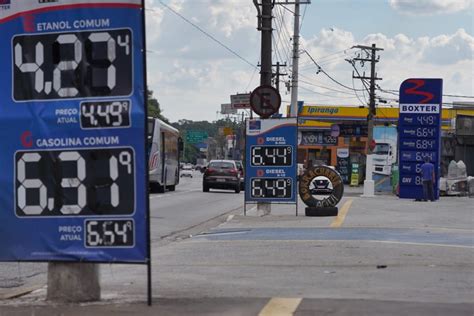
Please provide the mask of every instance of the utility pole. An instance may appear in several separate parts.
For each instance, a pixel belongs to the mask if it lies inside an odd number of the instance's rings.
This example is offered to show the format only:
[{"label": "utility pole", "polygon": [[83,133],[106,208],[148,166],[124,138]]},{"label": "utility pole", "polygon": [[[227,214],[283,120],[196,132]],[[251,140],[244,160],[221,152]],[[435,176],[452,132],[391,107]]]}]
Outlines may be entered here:
[{"label": "utility pole", "polygon": [[[262,0],[262,9],[261,14],[259,18],[260,23],[259,24],[261,32],[261,58],[260,85],[266,85],[271,86],[272,82],[272,14],[273,4],[274,0]],[[271,213],[271,203],[259,202],[257,204],[257,211],[263,212],[263,214],[267,215]]]},{"label": "utility pole", "polygon": [[358,61],[362,63],[370,62],[371,66],[371,72],[370,77],[365,77],[365,71],[361,77],[360,75],[356,76],[352,75],[354,79],[361,79],[365,86],[364,80],[370,80],[369,93],[369,112],[367,117],[368,127],[368,154],[372,154],[372,150],[371,145],[373,141],[374,118],[376,114],[375,93],[376,80],[382,80],[382,78],[377,78],[377,75],[375,71],[375,65],[379,60],[380,56],[376,58],[376,52],[384,49],[381,48],[377,48],[375,43],[369,46],[358,45],[353,48],[358,48],[362,50],[363,54],[365,51],[367,58],[358,57],[353,59],[353,61]]},{"label": "utility pole", "polygon": [[271,86],[272,72],[272,16],[273,0],[262,0],[262,12],[260,17],[261,19],[261,28],[260,26],[261,34],[261,65],[260,76],[261,74],[260,83],[262,85],[267,85]]},{"label": "utility pole", "polygon": [[280,79],[279,77],[281,76],[285,76],[288,74],[286,73],[281,73],[280,70],[280,66],[285,67],[287,66],[286,62],[283,64],[282,64],[279,62],[277,62],[276,65],[274,65],[272,66],[276,67],[276,73],[273,74],[273,76],[275,79],[275,87],[277,91],[279,91]]},{"label": "utility pole", "polygon": [[290,117],[297,117],[298,113],[298,108],[297,104],[298,100],[298,79],[299,57],[299,43],[300,21],[300,0],[295,0],[294,21],[293,49],[292,64],[291,96],[290,113]]},{"label": "utility pole", "polygon": [[[364,86],[366,88],[365,80],[370,80],[369,95],[369,109],[367,118],[368,126],[368,136],[367,141],[368,153],[366,157],[366,175],[364,183],[364,192],[363,196],[371,197],[374,196],[374,188],[375,184],[372,178],[373,167],[372,154],[373,133],[374,123],[374,116],[376,115],[375,94],[375,85],[376,80],[381,80],[381,78],[377,78],[375,70],[375,66],[379,59],[376,55],[377,51],[384,50],[381,48],[377,48],[375,44],[370,45],[372,46],[368,46],[358,45],[353,48],[358,48],[362,50],[363,55],[365,52],[366,57],[364,58],[360,55],[352,60],[353,65],[359,76],[354,76],[352,78],[361,79]],[[365,71],[361,77],[354,65],[354,61],[359,61],[362,65],[366,62],[370,62],[371,68],[371,73],[370,77],[365,77]]]}]

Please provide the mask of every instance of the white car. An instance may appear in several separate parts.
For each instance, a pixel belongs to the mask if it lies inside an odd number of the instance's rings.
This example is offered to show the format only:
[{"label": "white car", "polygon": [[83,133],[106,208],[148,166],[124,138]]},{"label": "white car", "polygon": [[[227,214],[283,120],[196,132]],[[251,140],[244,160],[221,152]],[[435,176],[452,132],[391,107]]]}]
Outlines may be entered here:
[{"label": "white car", "polygon": [[193,170],[192,165],[184,165],[180,172],[180,177],[193,177]]}]

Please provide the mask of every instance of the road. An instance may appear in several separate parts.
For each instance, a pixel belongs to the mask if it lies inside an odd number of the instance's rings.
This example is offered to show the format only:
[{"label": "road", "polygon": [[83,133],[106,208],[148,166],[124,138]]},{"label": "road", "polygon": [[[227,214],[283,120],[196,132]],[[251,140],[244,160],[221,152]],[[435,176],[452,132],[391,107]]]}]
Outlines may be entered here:
[{"label": "road", "polygon": [[[243,202],[243,193],[236,195],[233,191],[217,190],[212,190],[208,193],[202,193],[202,176],[200,172],[194,170],[192,178],[181,178],[180,183],[174,192],[159,193],[150,195],[151,233],[152,242],[157,245],[162,245],[171,241],[187,237],[196,229],[201,231],[210,225],[215,225],[225,218],[225,214],[242,206]],[[47,269],[47,263],[0,263],[0,293],[33,283],[44,282]]]},{"label": "road", "polygon": [[[434,203],[401,200],[394,196],[377,196],[373,198],[362,198],[358,192],[349,187],[341,203],[338,217],[305,217],[303,204],[299,210],[300,216],[296,217],[294,206],[272,206],[272,214],[263,216],[250,207],[247,216],[242,215],[243,194],[221,191],[201,192],[201,175],[195,172],[196,177],[183,180],[176,191],[151,195],[152,237],[152,272],[153,308],[146,307],[146,267],[134,265],[101,265],[102,302],[86,306],[44,306],[45,288],[17,299],[0,303],[0,309],[28,314],[45,315],[64,313],[74,315],[126,315],[131,313],[147,315],[274,315],[284,311],[281,315],[369,315],[474,315],[474,212],[471,198],[446,198]],[[18,264],[11,267],[13,275],[18,274]]]},{"label": "road", "polygon": [[159,194],[151,194],[150,199],[151,225],[151,237],[154,242],[190,229],[195,226],[206,222],[238,208],[242,207],[244,198],[243,193],[237,194],[233,191],[219,190],[212,190],[208,193],[202,192],[202,176],[200,172],[194,170],[192,178],[181,178],[180,183],[176,188],[176,191]]}]

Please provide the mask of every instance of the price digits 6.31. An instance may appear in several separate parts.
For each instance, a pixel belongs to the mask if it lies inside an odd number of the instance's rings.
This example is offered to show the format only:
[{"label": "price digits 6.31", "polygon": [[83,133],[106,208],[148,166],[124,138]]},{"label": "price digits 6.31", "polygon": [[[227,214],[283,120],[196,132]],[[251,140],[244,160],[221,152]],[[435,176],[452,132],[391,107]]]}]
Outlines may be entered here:
[{"label": "price digits 6.31", "polygon": [[17,152],[15,156],[15,174],[16,216],[55,216],[132,214],[134,210],[135,191],[134,178],[134,154],[131,148],[111,148],[109,149],[93,149],[81,150]]},{"label": "price digits 6.31", "polygon": [[54,34],[24,35],[16,36],[13,40],[14,78],[13,87],[15,100],[19,101],[57,99],[128,95],[132,92],[132,45],[133,41],[131,31],[126,29],[108,30]]}]

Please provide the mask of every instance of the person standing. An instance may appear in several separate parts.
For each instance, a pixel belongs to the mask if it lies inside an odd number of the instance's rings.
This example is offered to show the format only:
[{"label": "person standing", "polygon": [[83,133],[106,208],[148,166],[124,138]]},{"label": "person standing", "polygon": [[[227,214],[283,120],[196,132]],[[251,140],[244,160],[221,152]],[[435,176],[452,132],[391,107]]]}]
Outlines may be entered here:
[{"label": "person standing", "polygon": [[435,177],[434,166],[430,161],[429,157],[425,155],[424,160],[424,162],[421,167],[422,178],[423,192],[423,197],[424,201],[431,200],[429,201],[434,201],[434,189]]}]

